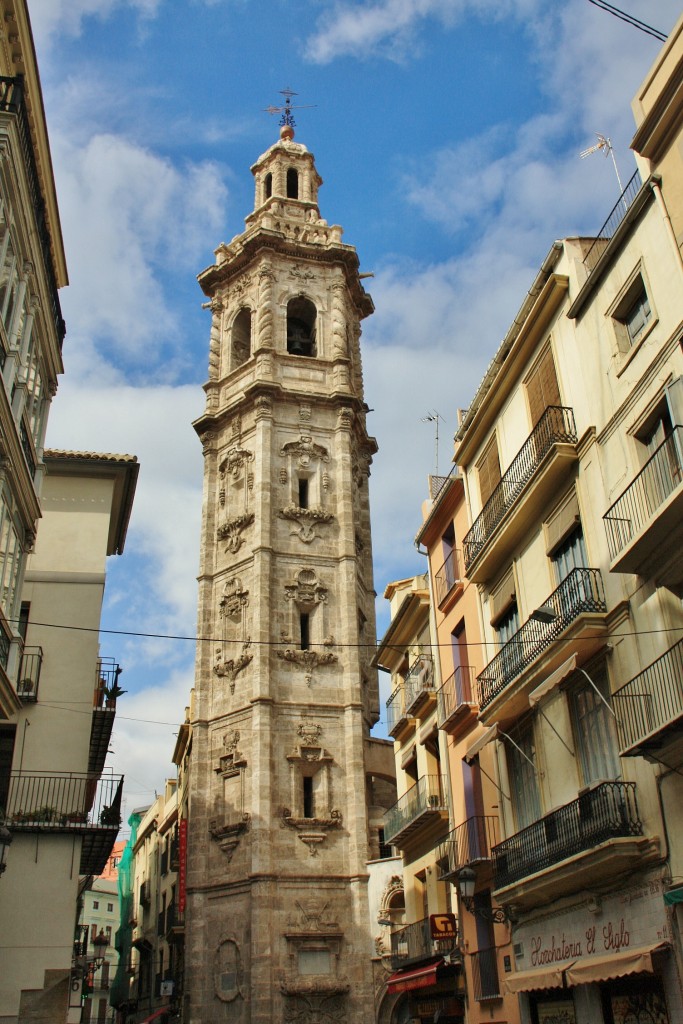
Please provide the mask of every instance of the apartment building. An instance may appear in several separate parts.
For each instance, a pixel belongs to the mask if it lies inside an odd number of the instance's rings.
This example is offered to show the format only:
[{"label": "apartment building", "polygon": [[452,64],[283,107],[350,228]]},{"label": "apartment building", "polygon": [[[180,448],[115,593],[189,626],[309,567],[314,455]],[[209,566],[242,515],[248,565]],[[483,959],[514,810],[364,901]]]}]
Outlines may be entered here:
[{"label": "apartment building", "polygon": [[103,872],[94,879],[89,888],[82,893],[78,941],[85,944],[87,949],[97,952],[99,958],[103,958],[103,963],[90,971],[84,987],[83,1021],[103,1024],[114,1020],[114,1010],[109,1004],[110,986],[118,966],[118,953],[115,947],[115,942],[120,923],[120,905],[118,887],[118,865],[125,845],[124,841],[116,841]]},{"label": "apartment building", "polygon": [[119,830],[123,778],[106,770],[105,763],[120,691],[120,669],[115,659],[101,654],[98,634],[105,581],[105,557],[123,552],[139,466],[133,457],[88,453],[45,451],[46,472],[41,495],[42,516],[34,550],[25,569],[19,627],[24,653],[18,689],[20,709],[4,727],[7,755],[0,777],[0,802],[12,840],[0,884],[0,917],[3,921],[0,1020],[80,1020],[83,980],[90,974],[96,950],[77,929],[79,896],[105,868]]}]

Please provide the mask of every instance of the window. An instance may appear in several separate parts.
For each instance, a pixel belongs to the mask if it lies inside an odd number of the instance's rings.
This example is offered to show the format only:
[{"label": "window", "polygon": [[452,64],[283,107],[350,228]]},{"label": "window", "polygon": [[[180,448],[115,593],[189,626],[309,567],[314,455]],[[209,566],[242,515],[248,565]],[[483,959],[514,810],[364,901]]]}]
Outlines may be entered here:
[{"label": "window", "polygon": [[294,168],[289,167],[287,171],[286,180],[286,186],[287,198],[299,199],[299,190],[298,171]]},{"label": "window", "polygon": [[640,264],[631,275],[607,313],[612,319],[619,349],[625,354],[643,339],[656,319]]},{"label": "window", "polygon": [[265,193],[265,199],[272,197],[272,183],[273,179],[272,177],[272,173],[269,172],[265,177],[264,181]]},{"label": "window", "polygon": [[301,295],[289,301],[287,308],[287,350],[289,354],[312,357],[316,356],[316,331],[317,309],[311,301]]},{"label": "window", "polygon": [[308,650],[310,647],[310,616],[308,612],[300,612],[300,650]]},{"label": "window", "polygon": [[630,342],[634,344],[638,339],[651,319],[652,313],[648,297],[644,286],[633,303],[623,316],[623,323],[627,330]]},{"label": "window", "polygon": [[576,685],[569,691],[572,719],[583,784],[588,785],[601,780],[611,780],[620,777],[620,763],[617,754],[615,721],[610,709],[611,704],[610,687],[605,662],[588,667],[589,680],[581,671],[575,674]]},{"label": "window", "polygon": [[94,900],[93,903],[93,908],[94,910],[98,910],[99,908],[99,902],[98,900]]},{"label": "window", "polygon": [[550,345],[548,345],[526,381],[526,387],[532,426],[536,426],[547,408],[551,406],[562,406],[552,351]]},{"label": "window", "polygon": [[557,584],[561,583],[573,569],[585,567],[587,563],[582,527],[580,522],[564,539],[556,548],[552,554],[552,558]]},{"label": "window", "polygon": [[476,465],[482,506],[484,506],[501,479],[500,464],[495,433]]},{"label": "window", "polygon": [[309,481],[305,478],[299,478],[298,483],[298,507],[302,509],[307,509],[309,506]]},{"label": "window", "polygon": [[112,903],[107,903],[107,911],[110,913],[112,913],[114,909],[114,904]]},{"label": "window", "polygon": [[249,359],[251,352],[252,310],[245,307],[239,311],[233,323],[231,340],[232,346],[230,366],[231,370],[236,369]]},{"label": "window", "polygon": [[540,799],[536,769],[536,756],[533,720],[532,719],[510,731],[505,741],[506,758],[510,783],[510,792],[516,826],[518,831],[538,820],[541,815]]},{"label": "window", "polygon": [[677,439],[674,435],[674,421],[669,403],[669,394],[663,397],[638,431],[636,436],[642,447],[640,453],[644,468],[641,476],[643,493],[647,502],[650,513],[660,506],[679,484],[681,480],[683,466]]}]

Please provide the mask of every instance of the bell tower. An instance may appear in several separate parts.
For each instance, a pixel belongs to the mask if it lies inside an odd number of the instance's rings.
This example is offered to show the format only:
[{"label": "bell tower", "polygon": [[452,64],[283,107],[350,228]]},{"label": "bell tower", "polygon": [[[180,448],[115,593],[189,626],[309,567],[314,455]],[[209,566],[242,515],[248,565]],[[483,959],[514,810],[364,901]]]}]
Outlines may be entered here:
[{"label": "bell tower", "polygon": [[359,339],[361,321],[374,310],[362,285],[355,248],[342,242],[342,229],[321,219],[318,203],[319,178],[311,152],[295,140],[290,116],[284,117],[279,140],[254,164],[255,202],[244,232],[216,250],[215,263],[198,276],[212,313],[205,412],[195,424],[205,455],[198,633],[209,640],[198,643],[190,800],[185,987],[189,994],[188,1021],[263,1024],[286,1022],[370,1022],[374,1019],[366,862],[370,856],[366,741],[378,715],[378,682],[371,661],[376,637],[368,491],[369,468],[377,443],[367,434]]}]

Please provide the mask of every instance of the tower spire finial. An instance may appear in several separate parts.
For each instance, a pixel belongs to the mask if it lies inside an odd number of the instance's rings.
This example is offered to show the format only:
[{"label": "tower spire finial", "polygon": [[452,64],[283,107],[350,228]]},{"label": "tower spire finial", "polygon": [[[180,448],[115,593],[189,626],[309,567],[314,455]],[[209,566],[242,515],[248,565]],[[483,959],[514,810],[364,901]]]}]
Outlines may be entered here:
[{"label": "tower spire finial", "polygon": [[[293,107],[291,101],[292,97],[297,96],[297,93],[288,86],[279,92],[285,97],[284,106],[279,106],[271,105],[264,110],[272,115],[277,113],[281,114],[280,123],[280,136],[284,139],[292,139],[294,136],[294,128],[296,123],[292,114]],[[316,105],[296,105],[293,109],[309,109]]]}]

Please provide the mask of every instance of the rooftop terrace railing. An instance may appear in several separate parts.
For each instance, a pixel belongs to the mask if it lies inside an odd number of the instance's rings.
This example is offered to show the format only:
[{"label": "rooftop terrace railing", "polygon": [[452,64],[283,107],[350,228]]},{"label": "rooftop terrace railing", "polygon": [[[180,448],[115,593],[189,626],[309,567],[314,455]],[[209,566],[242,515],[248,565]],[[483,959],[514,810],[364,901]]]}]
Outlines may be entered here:
[{"label": "rooftop terrace railing", "polygon": [[624,218],[639,191],[642,186],[640,174],[637,169],[623,191],[620,197],[597,234],[583,261],[584,265],[589,273],[594,269],[607,244]]}]

